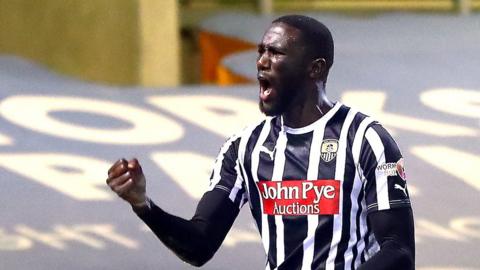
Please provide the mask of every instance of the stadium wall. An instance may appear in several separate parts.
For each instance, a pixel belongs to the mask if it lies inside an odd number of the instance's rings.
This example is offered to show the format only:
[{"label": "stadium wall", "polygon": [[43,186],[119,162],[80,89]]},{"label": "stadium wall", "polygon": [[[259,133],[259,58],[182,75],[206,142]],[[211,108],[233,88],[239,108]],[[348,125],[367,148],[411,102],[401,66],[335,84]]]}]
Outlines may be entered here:
[{"label": "stadium wall", "polygon": [[26,0],[0,0],[0,53],[12,54],[29,58],[46,65],[54,70],[86,80],[123,85],[164,86],[174,86],[180,83],[179,37],[178,30],[178,5],[176,0],[53,0],[34,1]]}]

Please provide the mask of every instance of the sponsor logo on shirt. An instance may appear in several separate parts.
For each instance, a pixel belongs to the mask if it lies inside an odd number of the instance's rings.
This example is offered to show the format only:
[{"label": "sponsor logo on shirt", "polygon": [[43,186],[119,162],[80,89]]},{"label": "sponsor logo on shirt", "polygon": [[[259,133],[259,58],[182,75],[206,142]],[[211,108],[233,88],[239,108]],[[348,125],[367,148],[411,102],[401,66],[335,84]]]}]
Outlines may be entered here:
[{"label": "sponsor logo on shirt", "polygon": [[321,147],[321,159],[325,161],[325,162],[329,162],[335,158],[337,154],[338,148],[338,140],[334,139],[325,139],[327,140],[323,140]]},{"label": "sponsor logo on shirt", "polygon": [[404,159],[402,158],[401,158],[397,161],[396,165],[396,169],[399,176],[405,181],[406,181],[406,176],[404,163]]},{"label": "sponsor logo on shirt", "polygon": [[283,181],[259,181],[257,184],[263,204],[263,213],[270,215],[284,215],[288,216],[305,215],[333,215],[339,213],[340,181],[336,180],[285,180]]},{"label": "sponsor logo on shirt", "polygon": [[261,147],[260,145],[260,150],[258,151],[266,153],[270,158],[272,160],[274,160],[275,153],[276,151],[276,147],[274,147],[274,149],[270,151],[267,147],[262,145]]},{"label": "sponsor logo on shirt", "polygon": [[406,176],[404,166],[404,160],[405,159],[401,158],[396,162],[386,163],[379,164],[376,169],[377,171],[386,175],[387,176],[399,176],[401,179],[406,180]]}]

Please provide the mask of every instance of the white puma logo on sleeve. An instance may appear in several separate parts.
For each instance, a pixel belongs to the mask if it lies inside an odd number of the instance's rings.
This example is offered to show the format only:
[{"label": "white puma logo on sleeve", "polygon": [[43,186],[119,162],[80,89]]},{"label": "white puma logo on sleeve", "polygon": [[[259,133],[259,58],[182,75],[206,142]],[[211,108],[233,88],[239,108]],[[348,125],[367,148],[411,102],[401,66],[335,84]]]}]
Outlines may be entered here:
[{"label": "white puma logo on sleeve", "polygon": [[406,184],[405,187],[400,186],[402,185],[396,184],[394,186],[395,189],[398,189],[404,192],[405,196],[408,196],[406,190]]}]

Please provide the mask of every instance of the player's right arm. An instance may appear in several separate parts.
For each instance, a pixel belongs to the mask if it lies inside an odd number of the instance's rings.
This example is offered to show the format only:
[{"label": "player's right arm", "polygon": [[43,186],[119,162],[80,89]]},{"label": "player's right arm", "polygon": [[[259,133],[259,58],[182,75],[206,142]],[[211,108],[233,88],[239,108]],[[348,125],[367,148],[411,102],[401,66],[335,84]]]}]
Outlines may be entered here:
[{"label": "player's right arm", "polygon": [[181,259],[186,262],[195,266],[201,266],[211,259],[220,246],[231,227],[239,211],[228,198],[222,190],[215,189],[206,193],[199,202],[194,216],[190,219],[184,219],[170,214],[166,212],[149,200],[148,206],[140,208],[133,208],[137,214],[150,228],[161,241]]},{"label": "player's right arm", "polygon": [[107,185],[119,196],[130,204],[135,212],[150,228],[160,240],[182,260],[195,266],[200,266],[204,264],[213,256],[220,246],[239,212],[240,207],[244,202],[244,191],[240,179],[237,163],[238,140],[230,139],[223,147],[217,159],[212,175],[210,188],[203,196],[199,202],[194,216],[190,219],[185,219],[169,214],[153,203],[146,195],[146,181],[140,165],[136,159],[128,161],[121,159],[112,166],[108,172]]}]

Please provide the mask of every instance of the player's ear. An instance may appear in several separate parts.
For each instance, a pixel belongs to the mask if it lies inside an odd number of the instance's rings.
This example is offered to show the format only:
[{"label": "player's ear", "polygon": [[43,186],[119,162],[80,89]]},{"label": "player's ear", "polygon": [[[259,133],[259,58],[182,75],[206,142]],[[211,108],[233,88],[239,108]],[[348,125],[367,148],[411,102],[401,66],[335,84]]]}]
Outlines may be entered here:
[{"label": "player's ear", "polygon": [[328,73],[326,64],[326,60],[323,58],[317,58],[312,61],[310,67],[310,77],[316,81],[320,80],[323,81],[326,79]]}]

